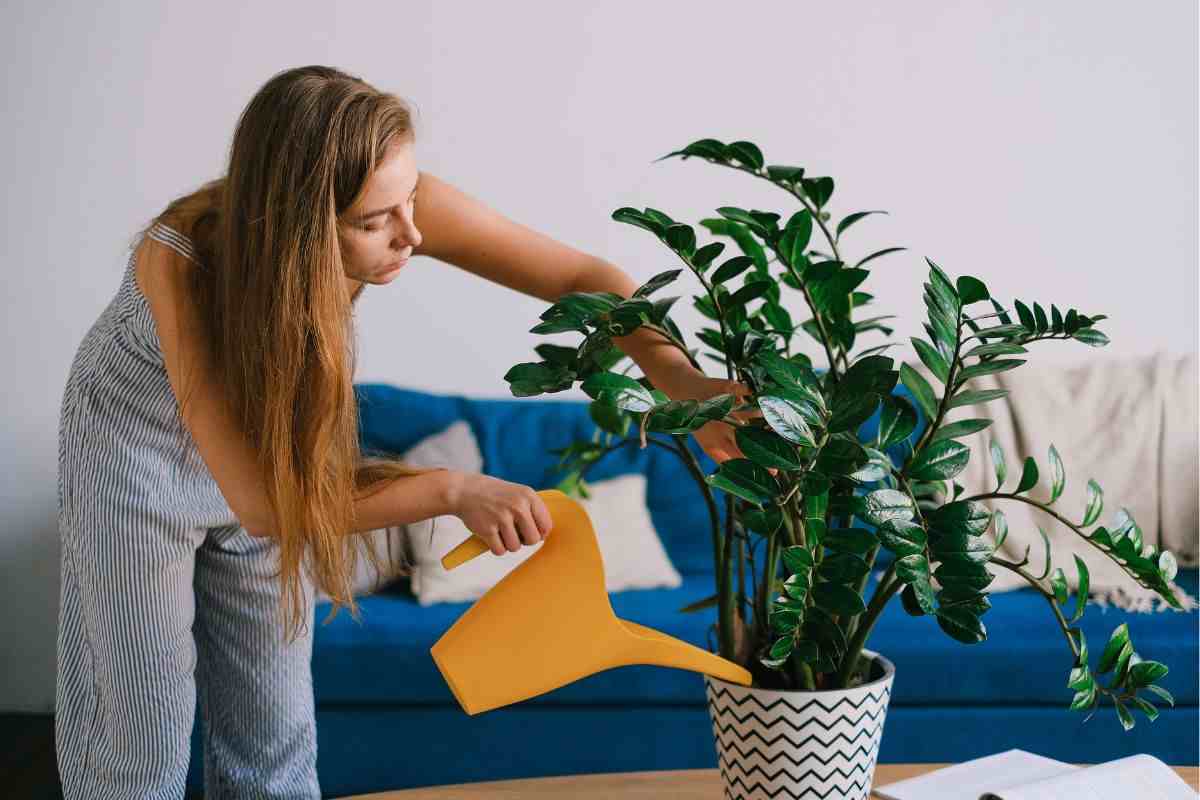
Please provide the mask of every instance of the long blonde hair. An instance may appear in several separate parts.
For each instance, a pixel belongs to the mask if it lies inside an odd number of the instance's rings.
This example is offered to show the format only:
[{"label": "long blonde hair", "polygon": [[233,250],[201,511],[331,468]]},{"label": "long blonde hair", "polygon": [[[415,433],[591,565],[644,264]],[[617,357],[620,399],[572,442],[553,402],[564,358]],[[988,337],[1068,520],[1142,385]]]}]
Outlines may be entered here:
[{"label": "long blonde hair", "polygon": [[[254,95],[237,122],[225,175],[174,201],[139,232],[138,239],[159,221],[181,228],[194,244],[201,266],[191,271],[194,294],[223,396],[257,454],[276,528],[270,532],[278,543],[285,635],[293,641],[311,613],[306,602],[301,568],[334,602],[329,621],[343,606],[360,620],[352,589],[362,538],[353,534],[354,500],[371,494],[397,478],[430,472],[384,456],[364,456],[359,447],[357,405],[352,383],[356,353],[352,297],[348,297],[338,234],[341,217],[357,202],[390,144],[416,139],[410,109],[404,101],[338,69],[314,64],[277,73]],[[366,553],[376,571],[383,566],[372,545]]]}]

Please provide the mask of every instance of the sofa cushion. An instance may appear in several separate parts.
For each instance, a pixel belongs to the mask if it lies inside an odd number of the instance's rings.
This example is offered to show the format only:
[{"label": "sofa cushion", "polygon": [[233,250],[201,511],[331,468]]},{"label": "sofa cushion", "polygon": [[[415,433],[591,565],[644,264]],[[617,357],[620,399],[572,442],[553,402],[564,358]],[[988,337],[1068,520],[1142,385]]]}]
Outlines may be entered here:
[{"label": "sofa cushion", "polygon": [[[1072,693],[1065,685],[1071,662],[1066,642],[1043,597],[1029,588],[992,595],[993,608],[982,617],[990,638],[981,644],[967,646],[947,637],[930,617],[909,617],[895,599],[887,606],[867,645],[891,659],[897,667],[892,702],[899,705],[973,704],[1061,704],[1064,715]],[[470,602],[419,607],[415,599],[398,591],[387,590],[361,600],[362,624],[356,624],[346,612],[324,625],[330,605],[317,605],[313,663],[317,704],[456,705],[429,653],[435,641],[470,607]],[[1173,693],[1180,705],[1197,705],[1197,644],[1196,613],[1139,614],[1090,606],[1080,621],[1095,659],[1113,628],[1126,621],[1140,656],[1166,663],[1171,671],[1159,683]],[[599,673],[524,702],[555,705],[704,703],[703,684],[698,672],[638,664]],[[691,574],[678,589],[631,590],[609,596],[616,616],[640,623],[710,650],[715,651],[714,608],[686,615],[679,608],[713,594],[713,575]],[[1180,570],[1179,581],[1191,592],[1197,592],[1197,569]]]}]

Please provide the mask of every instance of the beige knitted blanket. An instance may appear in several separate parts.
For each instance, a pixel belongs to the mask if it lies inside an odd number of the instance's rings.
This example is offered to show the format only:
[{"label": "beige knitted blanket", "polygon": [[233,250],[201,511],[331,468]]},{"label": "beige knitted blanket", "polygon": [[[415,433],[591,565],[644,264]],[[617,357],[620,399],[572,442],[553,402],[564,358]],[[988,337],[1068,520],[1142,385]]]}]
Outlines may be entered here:
[{"label": "beige knitted blanket", "polygon": [[[1040,364],[1034,352],[1026,363],[1017,369],[973,379],[967,389],[1006,389],[1009,397],[951,410],[947,419],[991,418],[991,427],[959,440],[972,448],[969,466],[954,479],[966,489],[963,497],[997,490],[989,448],[994,440],[1004,452],[1008,475],[1001,492],[1015,492],[1026,456],[1035,458],[1041,479],[1025,496],[1045,503],[1050,498],[1051,470],[1048,449],[1052,443],[1062,458],[1066,479],[1063,493],[1050,508],[1075,524],[1082,522],[1087,505],[1089,478],[1103,490],[1103,510],[1096,524],[1112,530],[1123,508],[1143,531],[1143,541],[1172,551],[1181,567],[1197,566],[1200,481],[1198,474],[1198,390],[1197,354],[1115,358],[1093,357],[1075,364]],[[1073,595],[1079,584],[1074,558],[1078,554],[1090,571],[1090,601],[1140,612],[1171,608],[1155,591],[1142,587],[1110,557],[1037,507],[1013,500],[987,499],[988,508],[1003,510],[1010,530],[996,555],[1019,563],[1029,545],[1029,571],[1040,576],[1045,562],[1045,548],[1037,526],[1045,531],[1052,546],[1052,569],[1062,567]],[[1008,569],[990,565],[995,577],[988,592],[1006,591],[1028,585],[1025,578]],[[1172,582],[1172,588],[1186,610],[1197,607],[1196,600]],[[911,365],[929,379],[929,372],[919,362]]]}]

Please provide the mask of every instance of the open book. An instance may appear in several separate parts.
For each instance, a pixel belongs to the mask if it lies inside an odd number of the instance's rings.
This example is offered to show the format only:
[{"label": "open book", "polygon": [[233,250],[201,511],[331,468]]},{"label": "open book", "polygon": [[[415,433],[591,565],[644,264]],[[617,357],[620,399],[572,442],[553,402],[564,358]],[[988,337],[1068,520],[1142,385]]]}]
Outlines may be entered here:
[{"label": "open book", "polygon": [[876,788],[873,795],[884,800],[1061,800],[1065,798],[1087,798],[1091,800],[1128,800],[1133,797],[1154,800],[1196,800],[1197,794],[1169,767],[1151,755],[1139,754],[1096,765],[1081,767],[1047,758],[1018,749],[1012,749]]}]

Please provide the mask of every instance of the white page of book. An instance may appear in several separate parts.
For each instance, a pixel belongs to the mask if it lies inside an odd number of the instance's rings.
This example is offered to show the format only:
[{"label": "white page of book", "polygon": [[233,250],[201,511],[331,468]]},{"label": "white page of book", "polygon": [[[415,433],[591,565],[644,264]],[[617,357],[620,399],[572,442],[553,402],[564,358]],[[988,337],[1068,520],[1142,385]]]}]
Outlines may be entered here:
[{"label": "white page of book", "polygon": [[1018,749],[1013,749],[949,766],[924,775],[899,781],[874,789],[874,795],[885,800],[976,800],[986,792],[994,792],[1080,770],[1075,765],[1055,760]]},{"label": "white page of book", "polygon": [[1125,800],[1132,797],[1141,800],[1196,800],[1197,794],[1174,771],[1154,757],[1146,754],[1137,754],[1010,789],[991,789],[980,800],[1055,800],[1066,797],[1088,798],[1092,800]]}]

